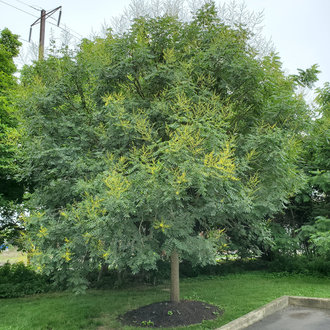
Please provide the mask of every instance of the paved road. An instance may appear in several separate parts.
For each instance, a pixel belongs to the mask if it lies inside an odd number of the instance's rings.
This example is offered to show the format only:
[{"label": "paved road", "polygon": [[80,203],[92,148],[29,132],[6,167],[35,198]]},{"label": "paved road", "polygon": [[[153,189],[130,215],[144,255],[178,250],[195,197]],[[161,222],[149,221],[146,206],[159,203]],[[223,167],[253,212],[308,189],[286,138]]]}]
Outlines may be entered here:
[{"label": "paved road", "polygon": [[246,328],[248,330],[330,330],[330,309],[321,309],[302,307],[290,306],[282,310],[277,312],[254,324]]}]

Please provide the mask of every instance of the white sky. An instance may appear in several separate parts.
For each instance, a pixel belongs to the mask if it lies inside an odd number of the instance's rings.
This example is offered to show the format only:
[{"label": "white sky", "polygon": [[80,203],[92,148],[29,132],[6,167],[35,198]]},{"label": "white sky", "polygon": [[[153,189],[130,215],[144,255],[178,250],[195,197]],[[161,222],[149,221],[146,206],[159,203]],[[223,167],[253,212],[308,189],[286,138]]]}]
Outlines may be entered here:
[{"label": "white sky", "polygon": [[[305,69],[316,63],[322,72],[319,77],[320,81],[318,85],[322,85],[326,81],[330,81],[330,63],[329,59],[330,49],[330,21],[329,17],[330,9],[330,0],[245,0],[248,9],[257,12],[264,10],[264,33],[267,38],[271,38],[282,60],[284,69],[289,73],[296,73],[297,68]],[[40,12],[28,6],[29,5],[38,9],[42,8],[48,11],[62,5],[62,14],[61,25],[65,24],[80,35],[88,38],[93,33],[100,31],[103,23],[110,21],[111,17],[120,15],[129,4],[131,0],[10,0],[0,0],[0,30],[7,26],[13,33],[21,35],[24,45],[23,54],[27,54],[29,32],[30,26],[37,18],[30,15],[40,16]],[[56,23],[48,18],[46,25],[46,36],[50,36],[51,32],[59,39],[61,30],[49,24],[49,22]],[[39,25],[33,27],[32,40],[37,44],[39,36]],[[27,61],[27,57],[22,56],[21,61]],[[223,4],[232,0],[221,0]],[[9,5],[17,7],[18,9],[10,7]],[[19,9],[26,11],[27,13],[17,10]],[[58,14],[52,16],[57,19]],[[244,0],[235,0],[239,3]]]}]

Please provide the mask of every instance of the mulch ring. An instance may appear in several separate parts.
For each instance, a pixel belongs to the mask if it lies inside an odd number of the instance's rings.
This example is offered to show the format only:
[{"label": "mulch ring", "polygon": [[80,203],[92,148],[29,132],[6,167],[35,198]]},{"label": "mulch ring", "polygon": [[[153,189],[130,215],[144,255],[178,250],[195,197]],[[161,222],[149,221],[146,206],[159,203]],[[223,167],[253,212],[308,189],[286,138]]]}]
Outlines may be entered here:
[{"label": "mulch ring", "polygon": [[223,314],[223,311],[217,307],[204,302],[183,300],[178,303],[170,302],[161,302],[155,303],[130,311],[119,317],[120,320],[123,324],[138,327],[160,328],[167,327],[174,327],[191,325],[200,323],[205,320],[211,320],[216,318]]}]

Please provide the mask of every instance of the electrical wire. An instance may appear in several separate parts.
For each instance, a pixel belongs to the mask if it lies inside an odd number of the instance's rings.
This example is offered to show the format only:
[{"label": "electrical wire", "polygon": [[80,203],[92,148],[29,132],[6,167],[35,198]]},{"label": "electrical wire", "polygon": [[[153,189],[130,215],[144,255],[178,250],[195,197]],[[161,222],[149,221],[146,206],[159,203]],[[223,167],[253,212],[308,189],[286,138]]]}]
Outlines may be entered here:
[{"label": "electrical wire", "polygon": [[[66,31],[68,31],[66,32],[71,31],[77,35],[81,38],[84,38],[84,36],[72,29],[66,26]],[[50,17],[50,19],[51,19],[57,22],[57,21],[54,17]],[[55,25],[55,24],[50,23],[50,24]]]},{"label": "electrical wire", "polygon": [[40,7],[39,8],[39,9],[35,7],[20,0],[16,0],[16,1],[29,7],[33,9],[39,11],[43,9]]},{"label": "electrical wire", "polygon": [[62,30],[63,31],[68,33],[72,36],[79,40],[83,37],[79,37],[70,32],[70,30],[68,27],[67,29],[60,27],[62,26],[56,26],[58,25],[51,22],[49,22],[49,24],[54,26]]},{"label": "electrical wire", "polygon": [[[58,25],[51,22],[48,23],[50,24],[57,27],[62,30],[69,33],[71,35],[77,39],[79,40],[84,37],[83,36],[73,30],[69,28],[65,29],[60,26],[56,26]],[[20,8],[10,4],[2,0],[0,0],[0,3],[2,3],[13,8],[29,15],[36,18],[39,18],[39,16],[37,16],[24,10]],[[75,33],[80,36],[79,37],[73,34],[74,33]],[[56,21],[57,20],[51,17],[53,19]],[[22,3],[24,2],[20,1],[18,2],[22,2]],[[37,10],[38,9],[34,8],[35,9]],[[15,0],[17,1],[19,0]],[[73,32],[70,32],[71,31]]]},{"label": "electrical wire", "polygon": [[21,41],[25,42],[30,43],[29,41],[21,37],[17,38]]},{"label": "electrical wire", "polygon": [[8,3],[2,0],[0,0],[0,2],[11,7],[16,9],[27,14],[36,18],[37,18],[39,17],[26,11],[22,9]]}]

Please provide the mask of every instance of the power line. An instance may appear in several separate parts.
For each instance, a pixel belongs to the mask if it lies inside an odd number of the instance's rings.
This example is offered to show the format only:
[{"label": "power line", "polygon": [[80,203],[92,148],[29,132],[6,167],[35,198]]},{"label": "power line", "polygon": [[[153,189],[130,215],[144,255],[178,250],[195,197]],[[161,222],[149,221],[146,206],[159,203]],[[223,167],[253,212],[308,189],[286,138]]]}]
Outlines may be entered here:
[{"label": "power line", "polygon": [[[65,31],[67,32],[71,31],[77,35],[81,38],[84,38],[84,36],[74,30],[70,28],[65,24],[66,28]],[[54,17],[50,17],[53,21],[57,21]],[[56,25],[54,24],[50,22],[51,25]],[[72,35],[75,37],[77,37],[73,35],[74,34],[70,34]],[[60,28],[62,27],[57,26]]]},{"label": "power line", "polygon": [[2,0],[0,0],[0,2],[11,7],[16,9],[29,15],[37,18],[39,17],[26,11],[22,9],[8,3]]},{"label": "power line", "polygon": [[17,38],[21,41],[23,41],[29,43],[31,43],[29,41],[21,37]]},{"label": "power line", "polygon": [[[58,28],[64,31],[65,32],[67,32],[71,34],[71,35],[79,40],[82,38],[85,38],[82,35],[77,32],[76,32],[70,28],[69,29],[66,25],[66,28],[62,28],[61,26],[57,26],[57,25],[51,22],[48,23],[50,24],[57,27]],[[74,35],[73,33],[77,34],[79,36]],[[69,32],[71,31],[74,33]]]},{"label": "power line", "polygon": [[79,40],[82,38],[84,37],[79,37],[70,32],[71,29],[67,28],[67,29],[60,27],[62,26],[57,26],[57,25],[51,22],[48,23],[54,26],[55,26],[63,31],[68,33],[75,38]]},{"label": "power line", "polygon": [[[82,35],[72,29],[68,27],[65,29],[51,22],[48,23],[50,24],[57,27],[62,30],[69,33],[70,34],[75,38],[79,40],[84,37]],[[2,3],[15,9],[31,16],[35,18],[39,18],[39,17],[35,15],[20,8],[10,4],[2,0],[0,0],[0,3]],[[22,1],[18,0],[15,0],[22,3],[34,9],[39,11],[39,10],[27,4]],[[55,20],[56,22],[56,19],[52,17],[49,17]],[[72,34],[75,33],[76,35]],[[71,31],[73,32],[70,32]],[[79,36],[76,36],[77,35]]]},{"label": "power line", "polygon": [[[80,34],[76,32],[69,28],[65,29],[60,26],[59,25],[62,11],[62,7],[60,6],[52,10],[47,12],[44,10],[41,11],[41,17],[36,20],[31,26],[30,31],[30,35],[29,39],[31,38],[32,26],[33,26],[38,23],[43,24],[42,22],[46,20],[48,18],[50,18],[58,22],[57,23],[57,24],[50,22],[48,23],[64,31],[79,40],[84,37],[83,36],[77,37],[72,32],[71,34],[69,30],[71,30],[77,34],[78,35]],[[51,16],[58,10],[60,10],[58,20],[55,19]],[[42,29],[45,30],[44,26]]]},{"label": "power line", "polygon": [[35,7],[20,0],[16,0],[16,1],[29,7],[35,10],[39,11],[43,8],[39,7],[39,9]]}]

